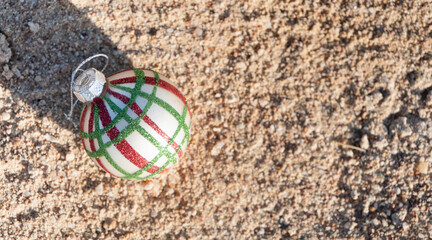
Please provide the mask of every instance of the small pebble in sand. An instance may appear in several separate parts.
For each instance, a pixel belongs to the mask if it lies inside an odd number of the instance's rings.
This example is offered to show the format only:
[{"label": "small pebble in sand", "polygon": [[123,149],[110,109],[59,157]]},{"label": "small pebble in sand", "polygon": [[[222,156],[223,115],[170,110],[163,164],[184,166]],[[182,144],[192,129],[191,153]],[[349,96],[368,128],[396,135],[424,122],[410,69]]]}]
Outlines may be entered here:
[{"label": "small pebble in sand", "polygon": [[259,99],[259,103],[261,107],[263,107],[267,106],[269,102],[267,100],[263,99]]},{"label": "small pebble in sand", "polygon": [[38,32],[40,28],[39,25],[39,24],[31,22],[29,22],[28,25],[31,32],[36,33]]},{"label": "small pebble in sand", "polygon": [[225,143],[223,142],[218,142],[213,148],[211,151],[211,155],[214,156],[216,156],[220,154],[223,147],[224,147]]},{"label": "small pebble in sand", "polygon": [[66,156],[66,161],[71,161],[75,159],[75,154],[73,152],[69,152]]},{"label": "small pebble in sand", "polygon": [[15,75],[16,77],[20,78],[21,77],[21,73],[17,66],[16,65],[12,67],[12,71]]},{"label": "small pebble in sand", "polygon": [[0,32],[0,63],[8,63],[12,55],[11,48],[10,50],[9,45],[7,41],[6,42],[6,37],[2,34]]},{"label": "small pebble in sand", "polygon": [[147,183],[144,187],[144,190],[149,191],[152,189],[153,189],[154,185],[154,183],[153,182],[151,182]]},{"label": "small pebble in sand", "polygon": [[203,32],[203,30],[199,28],[198,27],[195,31],[198,36],[202,36]]},{"label": "small pebble in sand", "polygon": [[10,69],[8,65],[5,65],[3,71],[2,75],[8,80],[10,80],[13,76],[14,74]]},{"label": "small pebble in sand", "polygon": [[417,168],[418,172],[422,174],[426,174],[428,173],[429,163],[427,162],[419,162],[417,166]]},{"label": "small pebble in sand", "polygon": [[95,190],[98,195],[102,195],[103,191],[103,183],[100,183],[96,188]]},{"label": "small pebble in sand", "polygon": [[388,146],[388,141],[385,138],[381,139],[381,140],[374,143],[374,147],[378,149],[378,150],[382,150],[386,147]]},{"label": "small pebble in sand", "polygon": [[108,219],[103,222],[103,227],[108,230],[112,230],[116,228],[117,227],[117,223],[116,220],[112,219]]},{"label": "small pebble in sand", "polygon": [[154,218],[158,216],[158,212],[156,211],[152,211],[151,213],[151,217]]},{"label": "small pebble in sand", "polygon": [[1,117],[3,121],[7,121],[10,120],[11,116],[10,114],[5,112],[6,113],[2,113]]},{"label": "small pebble in sand", "polygon": [[365,150],[369,148],[369,141],[367,136],[365,133],[361,139],[361,148],[365,149]]}]

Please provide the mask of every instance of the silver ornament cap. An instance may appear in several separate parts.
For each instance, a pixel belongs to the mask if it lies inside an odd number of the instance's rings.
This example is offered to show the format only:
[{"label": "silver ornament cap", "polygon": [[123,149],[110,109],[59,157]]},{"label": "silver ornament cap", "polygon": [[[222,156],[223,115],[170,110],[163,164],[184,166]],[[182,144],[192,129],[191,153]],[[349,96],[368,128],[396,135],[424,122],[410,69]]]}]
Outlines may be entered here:
[{"label": "silver ornament cap", "polygon": [[[102,54],[97,54],[90,57],[85,60],[73,71],[71,76],[70,95],[70,110],[69,114],[65,114],[66,118],[70,120],[73,113],[74,108],[78,101],[78,100],[85,103],[93,100],[93,99],[102,95],[105,87],[106,82],[105,75],[102,73],[108,65],[109,56]],[[81,69],[84,65],[94,59],[101,57],[106,59],[105,64],[101,71],[96,70],[95,68],[91,68],[86,70]],[[74,94],[78,99],[74,104],[73,99]],[[82,72],[76,79],[75,77],[78,72]]]},{"label": "silver ornament cap", "polygon": [[74,82],[72,87],[74,95],[82,102],[88,102],[101,95],[104,89],[104,86],[106,82],[104,74],[94,68],[90,68],[82,72],[77,78]]}]

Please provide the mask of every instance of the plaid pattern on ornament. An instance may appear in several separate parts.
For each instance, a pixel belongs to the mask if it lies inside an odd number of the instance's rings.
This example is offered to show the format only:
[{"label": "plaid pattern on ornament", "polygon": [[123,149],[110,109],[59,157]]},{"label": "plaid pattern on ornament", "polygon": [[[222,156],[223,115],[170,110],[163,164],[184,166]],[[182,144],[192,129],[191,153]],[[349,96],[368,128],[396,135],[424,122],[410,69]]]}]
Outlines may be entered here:
[{"label": "plaid pattern on ornament", "polygon": [[150,178],[166,169],[173,164],[177,162],[184,152],[189,141],[191,120],[189,110],[185,99],[178,89],[167,81],[161,79],[157,73],[153,71],[153,76],[145,76],[145,72],[139,69],[134,69],[134,76],[111,80],[108,84],[107,93],[102,97],[96,98],[90,103],[86,105],[81,115],[80,127],[82,140],[88,154],[93,160],[107,172],[116,177],[141,180]]}]

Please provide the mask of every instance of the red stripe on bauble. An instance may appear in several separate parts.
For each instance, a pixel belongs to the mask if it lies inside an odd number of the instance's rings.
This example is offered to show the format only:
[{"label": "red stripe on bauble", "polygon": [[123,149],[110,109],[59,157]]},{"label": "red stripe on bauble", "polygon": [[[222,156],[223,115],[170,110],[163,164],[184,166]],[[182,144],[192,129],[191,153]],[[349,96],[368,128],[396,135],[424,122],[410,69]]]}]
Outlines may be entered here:
[{"label": "red stripe on bauble", "polygon": [[[129,102],[130,98],[112,90],[113,89],[108,88],[107,92],[114,96],[114,97],[118,99],[124,103],[127,104]],[[136,103],[134,103],[136,102],[132,103],[131,108],[138,116],[142,113],[142,111]]]},{"label": "red stripe on bauble", "polygon": [[[116,145],[116,148],[131,162],[139,168],[144,168],[149,162],[143,157],[138,153],[133,148],[126,140],[122,140],[121,142]],[[156,166],[151,166],[147,171],[147,172],[152,173],[160,169]]]},{"label": "red stripe on bauble", "polygon": [[109,83],[113,85],[116,85],[128,83],[135,83],[136,81],[136,77],[125,77],[127,78],[123,78],[110,81]]},{"label": "red stripe on bauble", "polygon": [[128,97],[116,92],[115,92],[109,88],[107,90],[108,94],[109,93],[121,101],[126,104],[129,102],[130,98],[128,98]]},{"label": "red stripe on bauble", "polygon": [[158,86],[163,88],[169,91],[174,94],[179,98],[180,98],[182,102],[186,105],[186,101],[185,98],[177,88],[169,83],[165,81],[161,80],[160,81]]}]

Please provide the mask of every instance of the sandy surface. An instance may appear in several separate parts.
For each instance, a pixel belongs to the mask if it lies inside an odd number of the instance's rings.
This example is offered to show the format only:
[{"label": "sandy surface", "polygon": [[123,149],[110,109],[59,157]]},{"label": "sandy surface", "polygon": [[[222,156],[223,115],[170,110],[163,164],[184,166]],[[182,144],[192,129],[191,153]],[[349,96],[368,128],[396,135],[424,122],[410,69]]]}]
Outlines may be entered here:
[{"label": "sandy surface", "polygon": [[[292,1],[288,4],[283,1],[201,1],[183,3],[179,1],[86,1],[0,0],[0,211],[0,239],[61,239],[242,239],[391,238],[432,238],[431,172],[432,92],[431,70],[432,52],[432,5],[423,1],[385,1],[381,4],[347,1]],[[188,99],[193,117],[193,136],[186,155],[166,177],[145,182],[126,181],[112,178],[98,169],[87,156],[79,140],[78,129],[62,115],[68,111],[70,74],[80,61],[96,53],[105,53],[111,56],[110,73],[134,66],[154,69],[174,81]],[[76,109],[73,122],[78,123],[79,113]]]}]

